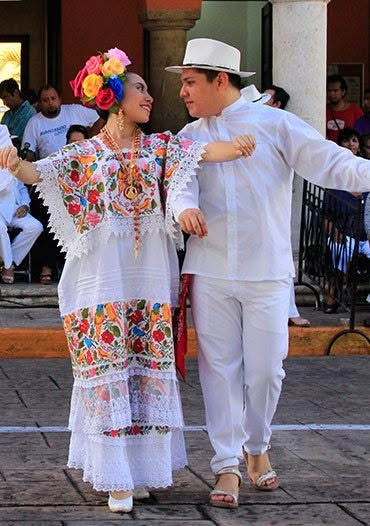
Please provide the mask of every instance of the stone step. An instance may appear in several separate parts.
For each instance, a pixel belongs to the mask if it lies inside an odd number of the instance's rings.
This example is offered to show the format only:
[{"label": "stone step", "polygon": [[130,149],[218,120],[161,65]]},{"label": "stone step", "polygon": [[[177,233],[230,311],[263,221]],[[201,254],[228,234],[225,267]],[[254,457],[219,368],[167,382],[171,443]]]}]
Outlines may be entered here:
[{"label": "stone step", "polygon": [[[0,329],[0,358],[68,358],[69,354],[63,329],[59,327],[54,328],[6,328]],[[344,328],[329,326],[318,326],[320,327],[303,328],[289,327],[290,347],[289,356],[323,356],[331,338]],[[370,347],[368,341],[360,334],[351,333],[341,336],[334,345],[331,352],[332,355],[362,355],[370,353]],[[195,358],[197,354],[195,330],[191,326],[188,330],[188,358]],[[370,338],[370,328],[358,327],[357,329]]]}]

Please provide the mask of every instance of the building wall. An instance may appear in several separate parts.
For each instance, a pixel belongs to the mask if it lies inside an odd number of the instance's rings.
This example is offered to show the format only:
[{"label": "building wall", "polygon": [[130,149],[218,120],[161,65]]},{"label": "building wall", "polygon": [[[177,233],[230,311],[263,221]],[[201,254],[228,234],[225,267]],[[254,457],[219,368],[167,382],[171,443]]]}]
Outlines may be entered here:
[{"label": "building wall", "polygon": [[370,0],[332,0],[328,5],[328,39],[327,56],[328,64],[335,63],[364,63],[365,67],[364,82],[366,86],[370,84],[369,72],[370,52]]},{"label": "building wall", "polygon": [[124,50],[132,62],[131,70],[142,75],[144,70],[144,48],[143,29],[138,19],[136,0],[104,0],[103,4],[89,0],[62,0],[62,92],[64,102],[75,102],[73,94],[69,86],[69,80],[74,78],[78,70],[82,68],[87,59],[99,51],[104,51],[112,47],[118,47]]},{"label": "building wall", "polygon": [[30,78],[29,86],[37,92],[40,86],[46,82],[46,62],[45,58],[46,36],[46,0],[28,0],[25,2],[2,2],[0,16],[0,35],[29,35],[30,47],[29,80]]},{"label": "building wall", "polygon": [[241,60],[241,66],[242,70],[255,71],[256,75],[251,78],[249,83],[254,83],[260,89],[261,53],[261,13],[262,7],[266,4],[266,0],[258,1],[232,1],[224,2],[203,0],[202,5],[201,19],[196,22],[195,27],[188,31],[188,39],[205,37],[223,41],[240,49],[242,53]]}]

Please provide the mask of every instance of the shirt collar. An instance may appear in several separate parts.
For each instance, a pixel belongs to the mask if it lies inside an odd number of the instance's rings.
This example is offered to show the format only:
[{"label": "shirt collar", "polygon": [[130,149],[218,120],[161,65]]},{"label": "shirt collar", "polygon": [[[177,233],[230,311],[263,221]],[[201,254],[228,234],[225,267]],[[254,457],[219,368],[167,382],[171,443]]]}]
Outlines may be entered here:
[{"label": "shirt collar", "polygon": [[244,97],[242,96],[240,96],[236,101],[222,110],[221,115],[223,117],[233,113],[236,111],[237,111],[244,105],[245,101]]}]

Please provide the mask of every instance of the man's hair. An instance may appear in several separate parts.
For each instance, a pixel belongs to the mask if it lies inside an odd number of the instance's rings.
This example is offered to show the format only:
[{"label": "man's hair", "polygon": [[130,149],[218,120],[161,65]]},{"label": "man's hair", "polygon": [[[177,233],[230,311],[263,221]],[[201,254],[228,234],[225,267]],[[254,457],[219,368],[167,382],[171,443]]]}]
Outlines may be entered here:
[{"label": "man's hair", "polygon": [[82,134],[86,140],[88,137],[88,131],[86,127],[82,125],[76,124],[74,124],[70,126],[67,132],[66,137],[67,142],[68,142],[73,132],[78,132]]},{"label": "man's hair", "polygon": [[[220,72],[221,71],[207,69],[195,68],[198,73],[201,73],[205,75],[207,79],[207,81],[211,83],[217,77]],[[239,90],[241,89],[241,79],[239,75],[235,74],[228,73],[226,72],[229,78],[229,81],[231,85]]]},{"label": "man's hair", "polygon": [[14,95],[15,91],[17,90],[20,92],[19,86],[15,79],[11,78],[5,80],[0,83],[0,94],[6,92],[10,94],[10,95]]},{"label": "man's hair", "polygon": [[340,83],[340,87],[342,91],[347,91],[348,89],[347,83],[345,79],[340,75],[336,74],[334,74],[327,77],[327,85],[335,83]]},{"label": "man's hair", "polygon": [[341,130],[340,131],[337,138],[337,144],[341,146],[341,144],[344,140],[348,140],[352,138],[352,137],[356,137],[358,139],[361,150],[363,147],[363,138],[359,133],[358,131],[353,128],[348,127]]},{"label": "man's hair", "polygon": [[274,91],[273,100],[275,102],[280,102],[280,109],[285,109],[290,99],[290,95],[281,87],[275,85],[272,85],[266,89],[272,90]]},{"label": "man's hair", "polygon": [[61,96],[61,94],[59,89],[54,85],[50,83],[48,83],[40,88],[38,92],[38,100],[41,101],[42,92],[50,89],[54,89],[57,93],[60,98]]},{"label": "man's hair", "polygon": [[364,144],[369,140],[370,140],[370,133],[368,133],[363,135],[362,134],[361,138]]}]

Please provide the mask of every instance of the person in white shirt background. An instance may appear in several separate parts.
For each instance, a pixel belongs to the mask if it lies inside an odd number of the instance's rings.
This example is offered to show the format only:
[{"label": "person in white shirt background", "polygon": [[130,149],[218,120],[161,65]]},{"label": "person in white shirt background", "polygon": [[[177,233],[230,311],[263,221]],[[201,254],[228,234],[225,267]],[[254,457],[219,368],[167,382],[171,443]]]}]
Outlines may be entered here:
[{"label": "person in white shirt background", "polygon": [[[22,150],[27,152],[25,159],[32,161],[44,158],[58,150],[66,144],[66,133],[71,125],[78,124],[88,127],[90,137],[97,134],[105,122],[94,109],[85,107],[80,104],[62,104],[62,100],[59,92],[55,86],[48,84],[39,89],[39,101],[40,111],[29,120],[25,129],[22,144]],[[35,262],[39,262],[40,270],[40,282],[45,285],[50,284],[58,262],[62,259],[56,243],[47,229],[48,215],[46,209],[39,198],[31,191],[32,212],[43,223],[45,230],[37,244],[37,251],[35,250]]]},{"label": "person in white shirt background", "polygon": [[[0,185],[0,259],[3,263],[1,278],[3,283],[10,284],[14,283],[14,264],[19,265],[30,250],[36,240],[43,230],[42,224],[29,214],[29,206],[30,200],[27,188],[22,182],[18,180],[6,170],[1,170]],[[12,144],[7,127],[4,125],[0,125],[0,147],[7,146]],[[21,230],[15,237],[11,243],[8,230],[12,227]]]},{"label": "person in white shirt background", "polygon": [[216,476],[216,485],[209,498],[210,505],[225,507],[238,507],[238,487],[241,478],[238,466],[243,451],[251,484],[257,489],[270,491],[278,488],[279,482],[276,472],[272,470],[268,454],[271,435],[271,422],[277,406],[284,376],[283,362],[288,352],[288,311],[291,279],[294,275],[290,233],[290,223],[293,171],[311,182],[322,186],[363,192],[370,189],[370,169],[367,161],[355,157],[350,152],[323,138],[317,131],[293,114],[263,105],[246,102],[240,95],[240,78],[252,74],[240,71],[240,51],[226,44],[210,39],[196,39],[188,41],[183,64],[166,68],[170,72],[181,74],[182,85],[180,93],[191,116],[200,118],[180,130],[181,137],[208,142],[216,137],[226,140],[242,130],[255,135],[257,147],[252,158],[212,165],[205,163],[190,185],[171,204],[174,215],[184,231],[190,234],[182,273],[193,274],[190,296],[193,317],[197,338],[199,370],[205,404],[208,433],[215,452],[210,465]]}]

